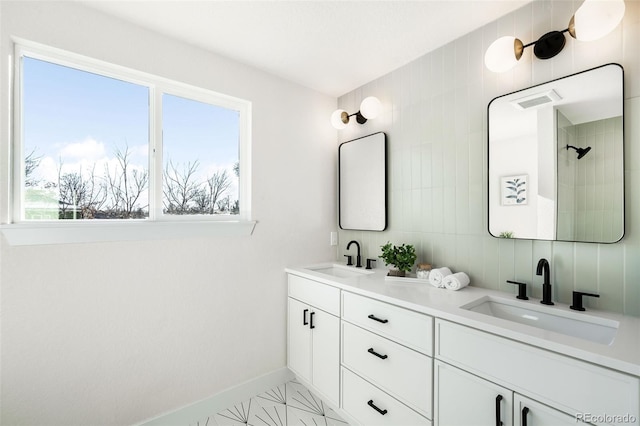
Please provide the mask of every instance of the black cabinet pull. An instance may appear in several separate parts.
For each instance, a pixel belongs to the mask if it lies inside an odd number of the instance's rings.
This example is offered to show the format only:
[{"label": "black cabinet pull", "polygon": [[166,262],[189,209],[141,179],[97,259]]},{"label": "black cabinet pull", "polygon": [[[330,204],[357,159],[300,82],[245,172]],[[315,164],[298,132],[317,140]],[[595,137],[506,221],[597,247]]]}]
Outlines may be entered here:
[{"label": "black cabinet pull", "polygon": [[386,319],[381,319],[376,317],[372,314],[367,316],[369,317],[368,318],[381,323],[388,323],[388,320]]},{"label": "black cabinet pull", "polygon": [[304,309],[303,312],[303,325],[308,325],[307,314],[309,310],[308,309]]},{"label": "black cabinet pull", "polygon": [[311,312],[310,315],[310,329],[314,329],[315,327],[314,322],[314,318],[315,312]]},{"label": "black cabinet pull", "polygon": [[369,400],[367,404],[375,410],[380,414],[383,415],[387,414],[388,411],[386,409],[382,410],[375,405],[373,401],[374,400]]},{"label": "black cabinet pull", "polygon": [[528,407],[524,407],[522,410],[521,426],[527,426],[527,415],[529,412],[530,411]]},{"label": "black cabinet pull", "polygon": [[501,420],[501,409],[500,411],[501,406],[501,402],[503,398],[501,395],[497,395],[495,401],[495,407],[496,411],[495,415],[496,419],[496,426],[501,426],[504,424]]},{"label": "black cabinet pull", "polygon": [[376,352],[375,351],[373,348],[369,348],[367,352],[381,359],[386,359],[389,357],[386,355],[382,355]]}]

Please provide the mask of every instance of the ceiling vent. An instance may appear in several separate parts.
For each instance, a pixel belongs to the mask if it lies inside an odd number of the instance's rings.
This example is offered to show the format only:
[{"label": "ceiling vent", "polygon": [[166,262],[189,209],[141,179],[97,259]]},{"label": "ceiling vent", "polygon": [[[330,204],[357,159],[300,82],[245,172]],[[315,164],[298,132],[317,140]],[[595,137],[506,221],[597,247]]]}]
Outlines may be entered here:
[{"label": "ceiling vent", "polygon": [[518,99],[511,101],[511,104],[516,108],[520,110],[524,110],[536,107],[547,104],[556,102],[562,99],[553,89],[551,90],[531,95]]}]

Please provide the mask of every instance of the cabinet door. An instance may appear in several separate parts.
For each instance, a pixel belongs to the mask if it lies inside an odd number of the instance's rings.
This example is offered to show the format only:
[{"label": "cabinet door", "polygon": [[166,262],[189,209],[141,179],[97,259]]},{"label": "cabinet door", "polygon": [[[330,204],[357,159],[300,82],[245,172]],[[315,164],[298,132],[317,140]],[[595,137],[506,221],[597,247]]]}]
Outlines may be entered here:
[{"label": "cabinet door", "polygon": [[558,426],[565,426],[576,425],[577,423],[584,424],[574,417],[537,402],[518,394],[514,394],[514,424],[518,426],[547,426],[551,425]]},{"label": "cabinet door", "polygon": [[288,298],[288,365],[291,370],[304,379],[311,382],[311,368],[312,364],[311,351],[311,331],[309,327],[310,307],[292,298]]},{"label": "cabinet door", "polygon": [[446,426],[484,426],[491,425],[512,426],[512,406],[513,392],[442,362],[436,360],[435,365],[435,425]]},{"label": "cabinet door", "polygon": [[338,405],[339,399],[340,353],[340,323],[339,318],[319,310],[311,307],[310,321],[312,340],[312,381],[313,385],[336,405]]}]

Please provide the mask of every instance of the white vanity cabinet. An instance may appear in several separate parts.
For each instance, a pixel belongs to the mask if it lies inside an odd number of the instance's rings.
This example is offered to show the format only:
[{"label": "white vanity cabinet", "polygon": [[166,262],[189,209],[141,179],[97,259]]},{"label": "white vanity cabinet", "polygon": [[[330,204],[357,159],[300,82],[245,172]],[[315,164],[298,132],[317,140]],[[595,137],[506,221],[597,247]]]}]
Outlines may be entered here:
[{"label": "white vanity cabinet", "polygon": [[453,425],[468,426],[472,425],[533,426],[568,426],[577,424],[576,417],[567,414],[516,393],[508,389],[440,361],[435,360],[435,389],[434,394],[435,416],[438,425]]},{"label": "white vanity cabinet", "polygon": [[340,376],[340,289],[293,275],[289,275],[288,322],[288,367],[300,377],[314,387],[325,398],[336,406],[339,402]]},{"label": "white vanity cabinet", "polygon": [[433,321],[432,317],[376,300],[343,291],[342,332],[342,408],[363,425],[398,425],[402,424],[421,425],[431,425],[432,411],[432,337]]},{"label": "white vanity cabinet", "polygon": [[[607,415],[607,421],[594,421],[594,424],[629,424],[638,425],[640,414],[640,378],[615,371],[562,355],[454,323],[438,319],[435,328],[435,355],[437,359],[435,379],[436,398],[435,421],[437,425],[462,424],[448,421],[443,415],[451,411],[450,406],[458,403],[464,386],[452,386],[448,383],[450,376],[469,377],[499,386],[517,395],[509,400],[508,404],[516,403],[514,411],[517,424],[564,424],[555,420],[559,418],[566,420],[570,417],[575,425],[577,419],[589,414]],[[522,410],[527,406],[530,416],[522,423]],[[529,407],[522,401],[529,401]],[[506,417],[502,422],[508,425]],[[536,400],[540,403],[534,406]]]},{"label": "white vanity cabinet", "polygon": [[499,425],[512,426],[513,391],[466,372],[460,369],[436,360],[435,365],[435,376],[434,399],[436,424],[444,426]]},{"label": "white vanity cabinet", "polygon": [[580,423],[581,418],[577,420],[575,415],[569,415],[561,412],[550,407],[516,393],[514,396],[514,425],[523,426],[574,426],[577,424],[592,424],[590,423]]},{"label": "white vanity cabinet", "polygon": [[[578,345],[570,351],[571,338],[565,343],[553,339],[528,341],[526,331],[512,328],[488,327],[481,320],[452,309],[469,301],[464,294],[415,287],[389,288],[381,271],[362,278],[336,279],[316,277],[315,272],[291,270],[288,276],[288,366],[310,390],[335,407],[341,416],[354,424],[369,425],[506,426],[631,425],[640,426],[640,377],[632,367],[619,372],[614,364],[599,361],[593,354],[607,352],[596,350],[588,354],[588,346]],[[626,336],[621,325],[615,344],[617,352],[624,348],[622,360],[629,358],[627,353],[636,353],[639,324],[626,320]],[[402,299],[391,297],[396,291]],[[580,350],[589,355],[582,358]]]}]

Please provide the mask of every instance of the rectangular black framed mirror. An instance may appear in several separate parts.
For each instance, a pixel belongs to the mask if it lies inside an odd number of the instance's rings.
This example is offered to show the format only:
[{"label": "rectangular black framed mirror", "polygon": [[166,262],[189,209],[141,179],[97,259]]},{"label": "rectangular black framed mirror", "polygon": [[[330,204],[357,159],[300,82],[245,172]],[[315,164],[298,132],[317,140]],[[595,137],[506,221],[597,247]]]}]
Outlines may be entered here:
[{"label": "rectangular black framed mirror", "polygon": [[339,225],[341,229],[352,230],[359,230],[382,231],[386,229],[387,221],[386,136],[383,132],[370,135],[340,144],[338,153],[339,173]]},{"label": "rectangular black framed mirror", "polygon": [[488,187],[489,231],[494,237],[585,242],[613,243],[622,239],[624,232],[624,85],[623,68],[618,64],[608,64],[492,99],[488,107]]}]

